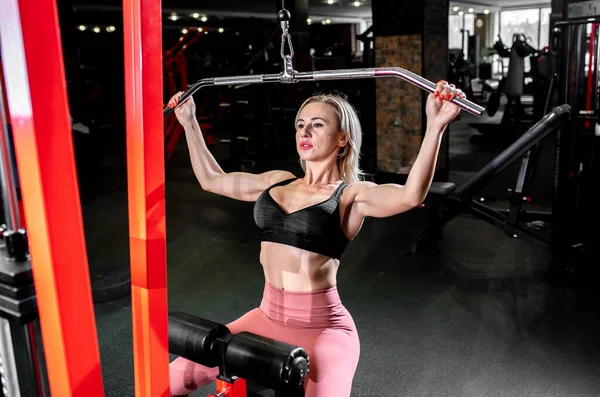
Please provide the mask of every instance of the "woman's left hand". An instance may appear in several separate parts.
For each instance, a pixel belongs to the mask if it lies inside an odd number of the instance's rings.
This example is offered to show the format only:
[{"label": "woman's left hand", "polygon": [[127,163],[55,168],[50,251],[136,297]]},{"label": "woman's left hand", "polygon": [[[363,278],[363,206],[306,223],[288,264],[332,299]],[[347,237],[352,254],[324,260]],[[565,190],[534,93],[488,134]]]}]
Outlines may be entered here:
[{"label": "woman's left hand", "polygon": [[461,90],[456,88],[453,84],[448,84],[448,82],[441,80],[437,85],[435,93],[428,96],[426,107],[426,111],[429,127],[434,127],[442,130],[457,116],[461,109],[459,106],[450,101],[456,97],[465,98],[467,97]]}]

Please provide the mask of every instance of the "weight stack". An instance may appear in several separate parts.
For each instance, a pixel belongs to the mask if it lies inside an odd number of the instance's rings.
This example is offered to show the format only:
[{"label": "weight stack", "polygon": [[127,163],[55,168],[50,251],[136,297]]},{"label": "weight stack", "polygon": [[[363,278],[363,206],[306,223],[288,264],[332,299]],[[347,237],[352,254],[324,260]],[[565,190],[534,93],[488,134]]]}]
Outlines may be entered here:
[{"label": "weight stack", "polygon": [[1,396],[8,397],[28,397],[49,395],[46,377],[43,351],[39,328],[36,298],[30,260],[17,261],[10,257],[7,251],[5,240],[0,240],[0,362]]}]

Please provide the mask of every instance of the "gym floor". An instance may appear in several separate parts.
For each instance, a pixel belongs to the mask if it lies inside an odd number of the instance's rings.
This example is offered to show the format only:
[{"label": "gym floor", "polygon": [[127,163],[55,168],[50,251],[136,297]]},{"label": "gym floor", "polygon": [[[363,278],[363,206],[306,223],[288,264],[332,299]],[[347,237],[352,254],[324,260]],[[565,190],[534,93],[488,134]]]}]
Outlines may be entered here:
[{"label": "gym floor", "polygon": [[[352,396],[420,396],[551,397],[600,396],[599,318],[589,296],[559,285],[551,285],[540,276],[548,268],[549,256],[543,249],[505,236],[501,230],[473,217],[459,217],[448,224],[435,252],[413,253],[413,243],[424,225],[424,213],[416,210],[389,219],[369,219],[343,256],[338,277],[338,287],[344,303],[354,317],[361,339],[361,358],[354,381]],[[176,156],[166,168],[167,239],[169,308],[225,323],[259,305],[264,279],[258,258],[260,242],[252,217],[252,203],[238,202],[204,192],[193,177],[183,138]],[[126,178],[124,172],[112,172],[96,185],[96,198],[85,200],[83,209],[90,266],[95,269],[126,268],[129,262]],[[134,396],[131,311],[130,297],[95,305],[106,396]],[[451,181],[462,182],[509,144],[510,140],[481,138],[471,123],[499,123],[500,112],[492,119],[476,119],[464,114],[450,129]],[[548,211],[552,192],[552,141],[545,145],[534,190],[534,207],[541,212]],[[503,207],[506,188],[514,186],[515,166],[482,192],[492,206]],[[279,165],[298,172],[296,158],[273,161]],[[191,395],[204,397],[215,388],[210,386]]]}]

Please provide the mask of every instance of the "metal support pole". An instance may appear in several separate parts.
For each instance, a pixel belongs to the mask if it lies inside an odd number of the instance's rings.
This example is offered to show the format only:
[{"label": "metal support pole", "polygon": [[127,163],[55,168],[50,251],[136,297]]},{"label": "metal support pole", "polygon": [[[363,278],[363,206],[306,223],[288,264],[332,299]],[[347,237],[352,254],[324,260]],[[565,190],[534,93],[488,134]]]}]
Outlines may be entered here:
[{"label": "metal support pole", "polygon": [[18,203],[16,191],[16,171],[14,168],[14,159],[10,144],[11,140],[10,133],[8,129],[8,124],[5,112],[5,106],[3,102],[3,97],[4,87],[0,82],[0,123],[1,121],[0,150],[1,159],[0,164],[0,185],[3,201],[5,220],[8,230],[15,231],[21,227],[18,208]]},{"label": "metal support pole", "polygon": [[164,157],[164,122],[160,112],[163,104],[162,25],[161,0],[123,0],[127,157],[131,274],[132,308],[135,388],[136,397],[169,397],[167,288]]}]

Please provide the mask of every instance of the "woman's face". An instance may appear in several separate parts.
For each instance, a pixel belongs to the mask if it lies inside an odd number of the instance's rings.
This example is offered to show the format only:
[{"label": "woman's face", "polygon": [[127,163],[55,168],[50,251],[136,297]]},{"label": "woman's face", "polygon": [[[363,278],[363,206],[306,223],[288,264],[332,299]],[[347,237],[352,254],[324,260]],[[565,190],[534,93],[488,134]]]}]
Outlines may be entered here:
[{"label": "woman's face", "polygon": [[302,160],[309,161],[315,161],[322,160],[331,156],[337,156],[339,149],[347,143],[347,139],[344,133],[339,130],[339,123],[334,108],[330,105],[322,103],[310,103],[304,107],[298,116],[296,124],[296,138],[297,150]]}]

